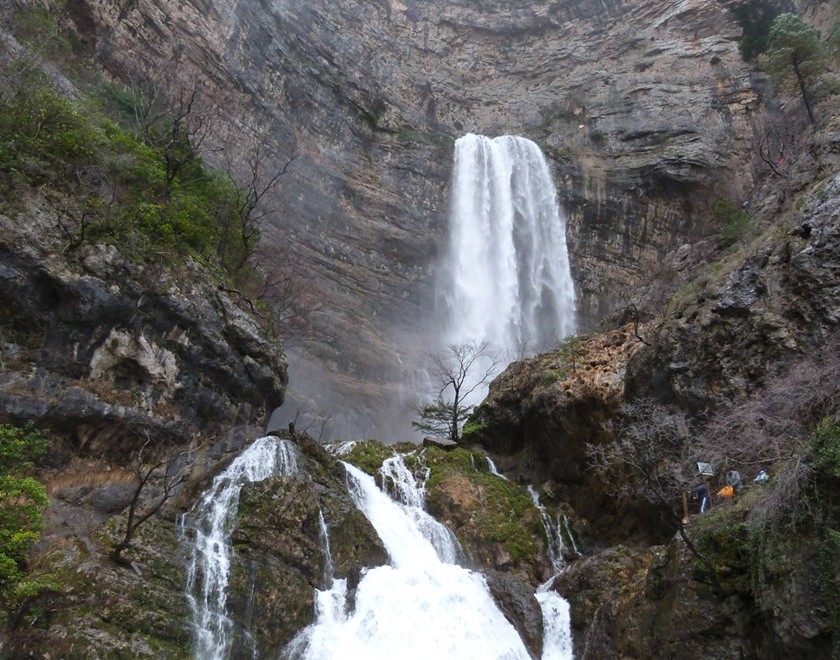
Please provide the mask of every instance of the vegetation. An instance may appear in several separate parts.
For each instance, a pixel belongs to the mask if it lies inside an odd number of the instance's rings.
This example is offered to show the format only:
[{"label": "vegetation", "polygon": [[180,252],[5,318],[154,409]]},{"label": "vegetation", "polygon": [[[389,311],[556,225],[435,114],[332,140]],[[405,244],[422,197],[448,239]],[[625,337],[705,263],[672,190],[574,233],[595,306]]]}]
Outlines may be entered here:
[{"label": "vegetation", "polygon": [[753,60],[766,50],[770,29],[774,20],[780,11],[773,3],[762,0],[754,0],[744,3],[732,9],[742,29],[743,33],[739,45],[743,58],[748,61]]},{"label": "vegetation", "polygon": [[185,131],[173,119],[166,128],[174,133],[171,143],[157,145],[132,134],[99,112],[92,100],[72,101],[53,90],[39,71],[22,69],[20,62],[0,71],[6,90],[0,101],[0,167],[6,174],[1,183],[6,190],[16,185],[45,186],[62,217],[61,228],[71,251],[86,241],[106,241],[119,243],[122,249],[139,258],[165,249],[171,255],[185,253],[208,259],[218,250],[220,218],[235,211],[236,190],[220,176],[204,168]]},{"label": "vegetation", "polygon": [[0,426],[0,607],[0,622],[4,621],[9,614],[18,611],[24,602],[42,591],[55,588],[54,579],[50,574],[33,575],[27,572],[29,549],[39,539],[43,526],[43,510],[48,504],[44,485],[32,476],[34,462],[47,448],[46,438],[31,426],[24,428],[5,424]]},{"label": "vegetation", "polygon": [[768,71],[780,85],[793,78],[804,103],[811,125],[817,124],[813,106],[818,83],[826,67],[826,54],[822,44],[820,32],[792,13],[782,13],[772,23],[768,38],[766,55]]},{"label": "vegetation", "polygon": [[419,430],[446,437],[454,442],[458,442],[461,437],[461,428],[474,407],[469,401],[472,394],[487,382],[496,372],[499,362],[499,356],[491,350],[487,342],[466,341],[456,344],[450,344],[446,350],[431,356],[432,377],[440,386],[433,401],[418,408],[419,418],[411,424]]},{"label": "vegetation", "polygon": [[746,210],[725,197],[718,197],[713,208],[713,219],[715,224],[720,230],[722,238],[726,244],[731,244],[740,238],[744,233],[748,227],[751,221],[751,217]]},{"label": "vegetation", "polygon": [[[426,484],[427,496],[431,507],[450,482],[465,477],[471,485],[471,492],[478,496],[475,509],[462,512],[467,515],[478,539],[491,541],[502,545],[513,561],[535,561],[538,554],[537,539],[543,535],[543,529],[539,514],[525,489],[520,485],[490,473],[486,457],[482,452],[460,447],[447,451],[431,446],[421,454],[407,457],[406,462],[416,473],[428,469]],[[468,530],[461,528],[456,530],[463,543]],[[464,545],[470,547],[469,539]]]},{"label": "vegetation", "polygon": [[374,476],[378,473],[384,461],[394,455],[394,448],[376,440],[367,440],[354,443],[350,451],[340,456],[342,460],[352,464],[368,474]]}]

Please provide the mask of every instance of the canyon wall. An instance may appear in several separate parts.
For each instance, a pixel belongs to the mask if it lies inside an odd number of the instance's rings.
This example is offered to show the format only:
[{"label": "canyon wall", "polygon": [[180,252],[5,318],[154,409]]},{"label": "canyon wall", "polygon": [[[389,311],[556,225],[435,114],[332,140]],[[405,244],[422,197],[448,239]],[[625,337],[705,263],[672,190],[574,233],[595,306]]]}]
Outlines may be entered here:
[{"label": "canyon wall", "polygon": [[202,103],[214,116],[213,141],[226,151],[209,153],[212,161],[242,163],[259,144],[269,171],[296,156],[270,204],[279,209],[263,227],[267,245],[289,245],[304,258],[316,307],[291,354],[299,355],[300,377],[293,388],[327,375],[318,395],[334,390],[355,412],[347,432],[394,433],[394,425],[376,426],[370,418],[385,419],[402,384],[411,380],[415,355],[429,346],[435,258],[445,230],[453,139],[466,132],[522,134],[540,143],[552,162],[561,201],[570,218],[569,238],[583,327],[589,327],[621,303],[624,293],[669,250],[703,231],[702,220],[723,179],[728,182],[723,193],[739,201],[750,190],[750,113],[758,98],[737,46],[741,30],[726,7],[697,0],[663,4],[639,0],[557,0],[545,3],[379,1],[241,2],[142,0],[110,2],[75,0],[66,4],[74,25],[107,68],[123,80],[145,76],[172,94],[196,86],[202,91]]}]

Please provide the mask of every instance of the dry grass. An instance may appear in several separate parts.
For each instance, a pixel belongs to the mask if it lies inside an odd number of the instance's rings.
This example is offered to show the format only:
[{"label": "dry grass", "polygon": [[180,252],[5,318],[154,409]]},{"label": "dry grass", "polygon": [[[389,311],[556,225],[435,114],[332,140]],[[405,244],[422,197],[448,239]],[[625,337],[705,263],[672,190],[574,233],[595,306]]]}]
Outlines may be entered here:
[{"label": "dry grass", "polygon": [[137,479],[135,474],[130,470],[120,467],[110,467],[99,464],[95,464],[78,461],[74,461],[67,469],[50,476],[44,482],[49,495],[60,496],[70,490],[82,487],[96,487],[115,484],[135,484]]}]

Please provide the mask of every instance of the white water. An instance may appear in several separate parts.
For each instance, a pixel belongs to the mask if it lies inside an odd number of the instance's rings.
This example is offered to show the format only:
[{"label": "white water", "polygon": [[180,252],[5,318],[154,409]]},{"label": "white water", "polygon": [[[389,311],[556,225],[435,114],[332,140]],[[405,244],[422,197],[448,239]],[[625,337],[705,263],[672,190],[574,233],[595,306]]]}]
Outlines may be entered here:
[{"label": "white water", "polygon": [[565,549],[565,545],[563,541],[561,524],[559,516],[556,520],[551,518],[550,514],[540,502],[538,494],[532,485],[528,485],[527,490],[534,504],[540,512],[548,543],[548,548],[549,558],[556,575],[565,569],[565,561],[563,555]]},{"label": "white water", "polygon": [[[422,506],[422,485],[417,487],[400,457],[395,457],[383,471],[404,481],[397,490],[410,504],[395,501],[377,488],[372,477],[347,464],[348,480],[354,500],[373,525],[389,552],[391,564],[367,570],[359,583],[355,597],[355,608],[351,613],[346,610],[347,585],[345,580],[335,580],[331,589],[317,593],[317,622],[305,630],[289,645],[282,657],[326,660],[350,658],[418,660],[432,658],[466,660],[524,660],[530,657],[516,631],[495,605],[482,574],[459,567],[452,561],[462,553],[450,531],[429,517],[428,526],[417,526],[417,509]],[[571,659],[568,608],[556,593],[538,596],[546,618],[543,660]]]},{"label": "white water", "polygon": [[[487,342],[508,362],[517,357],[548,348],[575,331],[575,294],[569,263],[565,232],[565,216],[561,213],[548,165],[538,146],[525,138],[510,136],[491,138],[469,134],[456,141],[453,177],[449,243],[438,284],[442,304],[439,320],[446,329],[441,343],[445,345],[467,341]],[[487,393],[485,388],[478,395],[476,403]]]},{"label": "white water", "polygon": [[184,517],[180,523],[184,538],[194,537],[188,541],[190,552],[187,574],[187,594],[192,616],[195,639],[195,657],[204,660],[221,660],[229,656],[233,624],[226,611],[227,589],[231,561],[230,530],[238,505],[240,490],[245,483],[263,480],[274,475],[292,475],[297,473],[296,450],[288,441],[273,437],[266,437],[257,440],[216,477],[192,512]]}]

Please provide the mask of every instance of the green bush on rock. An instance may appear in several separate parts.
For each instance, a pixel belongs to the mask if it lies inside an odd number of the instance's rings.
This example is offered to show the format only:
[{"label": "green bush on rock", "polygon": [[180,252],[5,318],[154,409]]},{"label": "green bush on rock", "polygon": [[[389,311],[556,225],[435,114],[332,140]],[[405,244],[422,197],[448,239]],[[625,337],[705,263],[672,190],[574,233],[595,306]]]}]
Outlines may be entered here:
[{"label": "green bush on rock", "polygon": [[11,425],[0,425],[0,607],[0,621],[19,608],[24,601],[47,589],[56,588],[51,575],[31,575],[27,573],[27,564],[30,548],[39,538],[43,528],[43,510],[48,504],[45,487],[31,475],[33,463],[44,451],[47,445],[46,439],[32,427],[21,428]]}]

